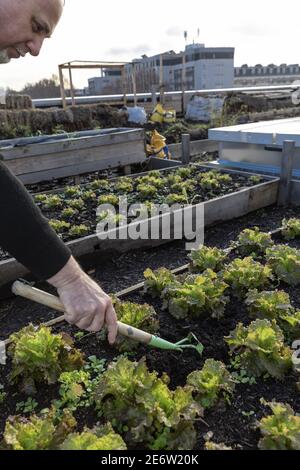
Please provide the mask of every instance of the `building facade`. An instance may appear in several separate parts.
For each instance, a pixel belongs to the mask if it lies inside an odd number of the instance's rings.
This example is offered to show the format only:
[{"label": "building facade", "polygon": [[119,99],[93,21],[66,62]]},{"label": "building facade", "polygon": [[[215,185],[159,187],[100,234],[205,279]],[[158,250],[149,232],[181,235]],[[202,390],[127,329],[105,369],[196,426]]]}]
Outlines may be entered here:
[{"label": "building facade", "polygon": [[272,64],[265,66],[258,64],[254,66],[249,66],[245,64],[240,67],[236,67],[234,70],[234,82],[235,86],[250,86],[273,85],[291,84],[295,81],[300,79],[300,66],[296,64],[287,65],[287,64],[276,65]]},{"label": "building facade", "polygon": [[122,92],[122,84],[121,77],[122,73],[121,70],[115,70],[104,69],[101,77],[93,77],[88,80],[88,94],[91,96],[110,94],[117,94]]},{"label": "building facade", "polygon": [[[141,92],[151,91],[151,86],[159,85],[160,79],[160,65],[162,59],[163,69],[163,83],[165,91],[181,91],[182,89],[189,90],[232,87],[234,82],[234,48],[206,48],[204,44],[191,44],[186,47],[184,52],[177,53],[173,51],[170,51],[150,57],[144,56],[140,59],[134,59],[136,70],[137,89]],[[126,66],[128,82],[129,84],[129,78],[132,73],[132,64]]]},{"label": "building facade", "polygon": [[[137,92],[151,92],[154,88],[158,89],[160,82],[161,62],[163,66],[163,83],[164,91],[175,91],[204,89],[233,87],[234,83],[234,48],[208,48],[203,44],[192,44],[186,46],[185,51],[178,53],[170,51],[150,57],[144,55],[138,59],[134,59],[131,64],[125,66],[127,91],[132,92],[132,83],[133,63],[135,66]],[[91,95],[96,94],[117,93],[121,93],[121,71],[105,69],[102,77],[97,77],[89,79],[89,92]]]}]

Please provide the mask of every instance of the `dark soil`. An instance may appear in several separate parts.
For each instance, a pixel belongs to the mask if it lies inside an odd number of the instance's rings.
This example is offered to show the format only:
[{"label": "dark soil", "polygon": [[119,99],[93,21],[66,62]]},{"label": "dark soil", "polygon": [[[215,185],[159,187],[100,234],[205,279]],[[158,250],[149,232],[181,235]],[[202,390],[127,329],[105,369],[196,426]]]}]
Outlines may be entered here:
[{"label": "dark soil", "polygon": [[[233,330],[239,321],[247,325],[250,321],[243,303],[233,297],[226,309],[224,318],[220,320],[204,319],[198,320],[178,321],[162,310],[161,301],[153,301],[150,297],[138,292],[129,296],[128,300],[153,304],[160,318],[160,335],[171,341],[177,341],[192,331],[196,334],[205,347],[202,358],[195,352],[176,353],[140,347],[134,356],[136,360],[146,355],[147,366],[152,370],[156,370],[160,373],[166,372],[170,375],[172,388],[184,385],[188,374],[194,370],[201,368],[206,358],[214,358],[229,364],[230,360],[223,338]],[[300,413],[300,395],[295,383],[300,380],[293,374],[289,374],[282,383],[272,379],[258,379],[256,385],[238,385],[231,402],[231,406],[222,403],[211,410],[205,412],[204,419],[196,424],[198,435],[197,449],[203,449],[204,434],[211,430],[214,434],[213,441],[218,443],[222,442],[237,449],[256,449],[260,434],[255,428],[256,421],[271,411],[260,403],[261,397],[268,401],[274,400],[290,404],[296,412]],[[177,242],[154,249],[130,253],[107,260],[97,266],[93,277],[98,280],[107,292],[116,292],[142,280],[142,273],[148,267],[155,269],[162,266],[172,269],[187,263],[187,255],[183,242]],[[225,248],[234,240],[242,229],[258,226],[263,230],[271,230],[280,226],[283,218],[300,216],[299,209],[280,209],[272,207],[226,223],[213,227],[206,231],[206,245]],[[11,299],[0,303],[0,338],[4,339],[11,333],[31,322],[37,323],[58,316],[56,313],[22,299]],[[9,365],[0,369],[0,384],[4,385],[8,396],[3,405],[0,405],[0,433],[3,432],[5,421],[9,414],[15,414],[15,404],[27,398],[8,385],[7,376],[9,369]],[[117,350],[98,340],[95,334],[77,341],[77,346],[83,350],[87,356],[93,355],[111,360],[118,354]],[[57,387],[41,387],[36,397],[39,405],[38,410],[49,406],[50,401],[57,395]],[[92,409],[81,409],[77,414],[80,430],[84,425],[93,426],[98,419]],[[290,295],[294,306],[300,309],[300,293],[298,289],[286,289]],[[75,333],[76,329],[64,324],[55,327],[54,331],[64,331]],[[291,243],[296,247],[300,248],[300,241]],[[48,286],[38,285],[39,288],[50,290]]]}]

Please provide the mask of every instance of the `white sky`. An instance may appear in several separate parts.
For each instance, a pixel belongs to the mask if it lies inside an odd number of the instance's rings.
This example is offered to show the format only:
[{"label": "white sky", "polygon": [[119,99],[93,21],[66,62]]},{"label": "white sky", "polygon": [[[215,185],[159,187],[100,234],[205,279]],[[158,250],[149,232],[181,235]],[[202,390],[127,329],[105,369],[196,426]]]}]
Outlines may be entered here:
[{"label": "white sky", "polygon": [[[146,2],[135,0],[117,0],[113,1],[93,0],[66,0],[65,10],[61,21],[51,39],[45,42],[39,58],[29,57],[13,61],[9,64],[0,67],[0,86],[18,89],[28,82],[34,82],[42,78],[50,77],[53,73],[57,73],[57,64],[73,60],[89,60],[128,61],[145,53],[149,55],[173,49],[177,52],[183,49],[184,45],[183,31],[188,29],[190,42],[197,39],[197,28],[201,29],[199,42],[205,43],[206,47],[235,47],[235,66],[246,63],[250,65],[276,63],[299,63],[299,36],[300,4],[298,0],[286,0],[282,2],[272,2],[268,0],[253,0],[246,2],[235,0],[186,0],[177,4],[174,0],[153,0]],[[74,85],[80,87],[87,86],[87,77],[97,75],[96,70],[85,72],[74,72]]]}]

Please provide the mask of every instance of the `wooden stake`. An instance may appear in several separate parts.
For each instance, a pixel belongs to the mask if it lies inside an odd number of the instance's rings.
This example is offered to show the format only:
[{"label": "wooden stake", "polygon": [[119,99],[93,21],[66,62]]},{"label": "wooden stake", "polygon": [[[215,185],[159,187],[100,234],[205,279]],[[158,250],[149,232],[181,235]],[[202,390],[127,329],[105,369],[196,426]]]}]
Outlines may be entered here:
[{"label": "wooden stake", "polygon": [[290,202],[291,192],[291,185],[293,166],[294,157],[295,151],[295,142],[286,140],[283,144],[282,157],[281,174],[279,187],[278,202],[278,207],[283,207],[287,206]]},{"label": "wooden stake", "polygon": [[164,78],[163,61],[163,54],[161,54],[160,57],[160,79],[159,83],[160,91],[160,104],[163,105],[164,105]]},{"label": "wooden stake", "polygon": [[70,86],[70,90],[72,101],[72,106],[75,106],[76,102],[75,104],[75,95],[73,83],[72,74],[71,63],[69,63],[69,78]]},{"label": "wooden stake", "polygon": [[63,107],[63,109],[65,109],[67,108],[66,97],[64,85],[63,72],[62,66],[60,64],[59,68],[59,72],[60,88],[61,95]]},{"label": "wooden stake", "polygon": [[190,162],[190,156],[191,154],[190,149],[190,145],[191,139],[190,134],[182,134],[182,162],[184,165],[188,165]]}]

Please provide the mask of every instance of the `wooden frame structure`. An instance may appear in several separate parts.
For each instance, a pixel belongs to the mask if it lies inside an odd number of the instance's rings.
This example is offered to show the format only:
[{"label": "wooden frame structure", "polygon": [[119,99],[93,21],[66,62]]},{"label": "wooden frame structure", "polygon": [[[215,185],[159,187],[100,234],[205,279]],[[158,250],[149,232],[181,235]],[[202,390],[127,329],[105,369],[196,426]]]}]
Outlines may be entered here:
[{"label": "wooden frame structure", "polygon": [[121,62],[114,62],[92,61],[72,61],[58,65],[59,72],[60,88],[63,107],[65,109],[67,108],[66,93],[64,84],[63,71],[68,69],[69,75],[70,89],[72,102],[72,106],[76,105],[75,104],[75,93],[73,81],[72,70],[79,69],[100,69],[101,71],[105,69],[121,69],[121,78],[123,91],[124,95],[123,96],[124,105],[127,105],[126,78],[125,69],[126,65],[132,65],[132,80],[134,99],[134,105],[137,106],[136,85],[136,67],[135,63]]}]

